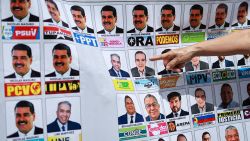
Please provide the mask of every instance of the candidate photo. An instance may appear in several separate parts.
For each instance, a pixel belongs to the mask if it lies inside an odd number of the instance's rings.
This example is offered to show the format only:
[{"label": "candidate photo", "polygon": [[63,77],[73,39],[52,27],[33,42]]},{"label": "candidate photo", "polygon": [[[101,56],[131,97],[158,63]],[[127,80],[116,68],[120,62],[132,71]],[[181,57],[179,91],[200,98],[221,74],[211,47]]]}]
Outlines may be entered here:
[{"label": "candidate photo", "polygon": [[[173,74],[180,73],[174,70],[168,70],[166,67],[168,62],[165,60],[163,60],[163,66],[164,66],[163,70],[160,71],[156,74],[160,75]],[[165,49],[160,53],[163,54],[169,52],[171,49]],[[181,69],[181,72],[183,72],[183,69]]]},{"label": "candidate photo", "polygon": [[212,69],[219,68],[234,67],[234,62],[228,59],[224,56],[217,56],[218,59],[214,62],[212,64]]},{"label": "candidate photo", "polygon": [[[229,22],[226,20],[229,18],[226,18],[231,16],[230,15],[230,13],[229,12],[232,12],[230,11],[228,12],[228,9],[229,9],[227,4],[223,3],[221,3],[216,7],[215,11],[215,15],[214,20],[215,24],[209,27],[209,29],[224,29],[228,27],[229,27]],[[229,13],[229,15],[228,17],[228,13]]]},{"label": "candidate photo", "polygon": [[[149,25],[148,26],[148,21],[149,17],[148,8],[146,6],[142,5],[137,5],[133,7],[132,14],[134,28],[127,31],[127,33],[141,33],[154,32],[154,28]],[[152,24],[151,22],[150,24]],[[150,10],[151,12],[151,9]]]},{"label": "candidate photo", "polygon": [[[39,18],[38,16],[31,13],[30,10],[30,9],[32,5],[32,0],[9,0],[10,10],[12,14],[13,15],[7,18],[1,20],[4,22],[39,22]],[[3,9],[1,10],[7,10],[2,7]],[[7,2],[6,0],[5,2]]]},{"label": "candidate photo", "polygon": [[242,99],[243,103],[242,101],[242,106],[249,106],[250,104],[250,83],[248,81],[244,81],[240,83],[241,87],[241,93]]},{"label": "candidate photo", "polygon": [[196,4],[194,5],[192,5],[189,11],[189,26],[184,28],[183,30],[193,30],[206,29],[206,25],[205,24],[207,23],[202,23],[202,20],[203,18],[206,19],[206,14],[208,13],[204,13],[204,10],[202,5]]},{"label": "candidate photo", "polygon": [[[38,71],[31,68],[31,67],[33,60],[32,51],[31,47],[25,44],[19,43],[15,45],[14,45],[12,49],[11,48],[12,66],[15,72],[8,75],[3,78],[8,79],[16,78],[23,79],[39,77],[41,76],[39,71],[38,73]],[[8,66],[9,67],[10,63]]]},{"label": "candidate photo", "polygon": [[155,70],[153,68],[149,67],[146,65],[147,61],[147,57],[145,53],[142,51],[136,51],[134,55],[135,67],[131,68],[131,72],[133,77],[138,77],[153,76],[155,75]]},{"label": "candidate photo", "polygon": [[72,109],[72,105],[70,101],[60,101],[57,105],[56,115],[56,119],[52,122],[47,125],[47,131],[48,133],[57,132],[61,132],[75,130],[80,130],[81,128],[81,124],[74,121],[70,120]]},{"label": "candidate photo", "polygon": [[[94,30],[87,25],[87,20],[88,20],[91,20],[91,15],[87,15],[86,14],[84,8],[80,6],[76,5],[74,5],[70,7],[70,11],[73,18],[74,22],[76,26],[73,26],[72,29],[80,32],[81,33],[94,33]],[[87,16],[88,16],[88,19],[87,18]]]},{"label": "candidate photo", "polygon": [[247,136],[243,134],[243,128],[241,123],[234,123],[236,124],[231,124],[218,127],[220,128],[220,133],[221,141],[245,141],[246,138],[244,137]]},{"label": "candidate photo", "polygon": [[7,136],[7,138],[11,138],[24,137],[32,136],[36,135],[43,134],[43,128],[35,125],[36,122],[34,121],[37,119],[36,114],[35,107],[33,103],[29,101],[25,100],[20,100],[22,101],[17,102],[14,107],[15,122],[16,128],[19,130]]},{"label": "candidate photo", "polygon": [[194,94],[195,99],[196,103],[191,106],[191,110],[192,114],[204,113],[207,112],[214,111],[214,106],[213,104],[206,101],[207,96],[206,93],[207,92],[211,92],[208,94],[210,98],[211,97],[212,97],[211,89],[210,89],[206,91],[204,89],[200,88],[196,88]]},{"label": "candidate photo", "polygon": [[110,59],[112,66],[108,71],[109,71],[110,75],[110,76],[117,77],[130,77],[130,74],[127,72],[121,69],[121,62],[122,64],[120,57],[120,55],[115,53],[111,53],[113,54],[110,54]]},{"label": "candidate photo", "polygon": [[52,50],[52,58],[53,66],[55,71],[54,71],[50,73],[45,75],[45,77],[64,77],[75,76],[79,76],[79,70],[77,70],[71,67],[72,59],[73,59],[72,56],[71,49],[68,45],[61,43],[59,43],[54,46]]},{"label": "candidate photo", "polygon": [[246,66],[244,65],[250,66],[250,54],[244,54],[243,57],[238,60],[237,65],[238,66]]},{"label": "candidate photo", "polygon": [[157,97],[152,94],[147,94],[144,98],[144,104],[146,111],[148,115],[146,117],[146,121],[154,121],[158,120],[165,119],[165,115],[161,113],[160,107],[161,109],[160,102],[158,102]]},{"label": "candidate photo", "polygon": [[[110,5],[106,5],[102,7],[100,12],[101,16],[101,24],[102,22],[103,29],[97,32],[97,34],[108,34],[106,35],[113,34],[120,34],[124,33],[124,31],[122,27],[117,26],[117,22],[118,20],[122,20],[121,16],[117,16],[117,12],[116,8]],[[119,18],[121,19],[118,19]]]},{"label": "candidate photo", "polygon": [[137,112],[135,107],[133,99],[128,95],[127,94],[124,98],[125,107],[126,111],[126,113],[118,117],[118,123],[119,125],[126,124],[130,124],[135,123],[144,122],[144,119],[142,115]]},{"label": "candidate photo", "polygon": [[[157,32],[175,31],[179,31],[180,29],[181,28],[174,23],[176,18],[176,10],[174,6],[169,4],[165,4],[167,5],[162,6],[160,14],[161,27],[155,30]],[[178,16],[177,18],[179,18]]]},{"label": "candidate photo", "polygon": [[189,112],[184,110],[181,108],[182,104],[182,97],[180,93],[176,91],[172,91],[174,92],[169,92],[171,93],[167,94],[167,101],[169,102],[169,106],[171,110],[171,113],[166,116],[166,118],[174,118],[178,117],[185,116],[189,115]]},{"label": "candidate photo", "polygon": [[[50,23],[56,26],[60,27],[69,28],[69,26],[67,22],[62,20],[62,14],[63,12],[59,10],[59,8],[57,4],[54,0],[45,0],[46,6],[48,10],[48,12],[46,12],[44,10],[44,15],[48,15],[46,14],[49,13],[50,17],[49,15],[50,18],[43,20],[44,23]],[[68,34],[67,36],[62,34],[62,33],[56,33],[56,34],[52,32],[51,34],[49,31],[45,31],[47,32],[44,32],[44,39],[61,39],[73,41],[73,38],[71,36],[71,32],[70,34],[69,32],[70,36]],[[58,29],[58,31],[56,32],[63,32]],[[44,18],[46,18],[49,16],[44,16]],[[64,34],[66,34],[65,31]]]},{"label": "candidate photo", "polygon": [[204,128],[195,131],[195,137],[196,141],[216,141],[218,140],[217,133],[218,133],[216,127],[211,127],[213,128],[206,128],[202,129]]},{"label": "candidate photo", "polygon": [[237,13],[237,22],[232,25],[234,27],[236,26],[241,27],[250,25],[250,20],[248,18],[248,2],[245,1],[239,4],[241,5],[238,6]]},{"label": "candidate photo", "polygon": [[[233,88],[232,87],[232,84],[228,83],[223,83],[220,88],[220,93],[219,93],[221,101],[218,106],[218,110],[226,109],[235,108],[239,107],[240,106],[238,102],[238,94],[236,93],[234,93],[233,89],[234,88],[236,88],[236,84],[233,84]],[[237,92],[237,89],[234,91]],[[220,87],[218,86],[217,86],[218,88]],[[219,98],[218,96],[217,98]]]},{"label": "candidate photo", "polygon": [[206,62],[201,60],[200,56],[196,56],[192,58],[190,62],[189,60],[189,62],[185,64],[185,70],[188,71],[196,71],[209,69],[209,64]]}]

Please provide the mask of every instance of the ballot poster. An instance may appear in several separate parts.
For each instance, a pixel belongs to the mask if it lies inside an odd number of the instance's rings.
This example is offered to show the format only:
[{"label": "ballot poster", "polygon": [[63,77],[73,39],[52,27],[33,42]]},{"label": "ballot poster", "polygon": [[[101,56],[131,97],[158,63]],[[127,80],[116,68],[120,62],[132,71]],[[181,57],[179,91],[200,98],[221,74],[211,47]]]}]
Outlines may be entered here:
[{"label": "ballot poster", "polygon": [[150,61],[151,57],[189,46],[200,42],[217,38],[236,32],[250,28],[249,0],[191,1],[176,1],[172,0],[166,1],[143,0],[137,1],[128,0],[124,1],[105,1],[97,0],[93,1],[47,0],[0,0],[0,15],[1,19],[0,46],[0,109],[0,115],[2,115],[0,122],[0,139],[9,141],[165,141],[187,140],[191,141],[210,140],[227,141],[231,139],[246,141],[250,141],[248,126],[250,125],[250,53],[227,56],[195,56],[182,67],[180,71],[167,70],[167,60]]}]

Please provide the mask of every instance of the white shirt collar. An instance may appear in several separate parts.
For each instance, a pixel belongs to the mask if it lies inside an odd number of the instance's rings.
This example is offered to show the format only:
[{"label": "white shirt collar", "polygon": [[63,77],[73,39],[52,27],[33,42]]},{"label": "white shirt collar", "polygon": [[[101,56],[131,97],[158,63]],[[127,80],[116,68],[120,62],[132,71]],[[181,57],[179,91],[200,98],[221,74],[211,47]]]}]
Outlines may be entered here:
[{"label": "white shirt collar", "polygon": [[200,25],[202,24],[199,24],[198,26],[194,28],[190,26],[190,30],[199,30],[200,29]]},{"label": "white shirt collar", "polygon": [[173,31],[174,25],[174,24],[168,29],[166,29],[162,27],[162,31],[166,32],[167,31]]},{"label": "white shirt collar", "polygon": [[13,15],[13,21],[16,22],[29,22],[30,14],[29,12],[26,17],[25,17],[21,20],[17,18]]},{"label": "white shirt collar", "polygon": [[33,125],[32,129],[26,134],[23,133],[18,130],[18,134],[20,138],[21,137],[33,136],[35,131],[35,126]]},{"label": "white shirt collar", "polygon": [[69,77],[70,76],[71,68],[69,68],[68,71],[63,74],[63,75],[59,73],[56,71],[55,70],[56,77],[60,78],[65,77]]},{"label": "white shirt collar", "polygon": [[135,33],[139,34],[140,33],[146,33],[147,31],[147,26],[148,28],[147,24],[143,30],[141,30],[141,31],[135,28]]},{"label": "white shirt collar", "polygon": [[225,68],[226,67],[225,64],[225,59],[222,61],[219,60],[220,69],[221,68]]},{"label": "white shirt collar", "polygon": [[107,31],[104,29],[105,33],[105,34],[109,35],[110,34],[116,34],[116,25],[111,32]]},{"label": "white shirt collar", "polygon": [[31,69],[23,76],[20,75],[15,72],[16,79],[17,78],[21,79],[19,78],[24,79],[26,78],[26,79],[31,77]]},{"label": "white shirt collar", "polygon": [[200,61],[199,64],[196,66],[192,65],[195,72],[196,71],[200,70]]},{"label": "white shirt collar", "polygon": [[64,126],[66,132],[68,130],[67,126],[68,128],[68,122],[65,124],[61,124],[59,120],[57,118],[57,122],[61,132],[62,130],[62,126]]},{"label": "white shirt collar", "polygon": [[138,72],[140,76],[140,77],[144,77],[145,75],[145,67],[143,71],[144,72],[140,72],[138,68],[137,67],[138,71]]},{"label": "white shirt collar", "polygon": [[225,21],[220,27],[215,24],[215,28],[218,29],[224,29],[225,27]]},{"label": "white shirt collar", "polygon": [[248,19],[246,19],[246,21],[242,24],[238,23],[238,27],[239,25],[240,27],[243,26],[247,26],[248,24],[247,25]]},{"label": "white shirt collar", "polygon": [[82,33],[88,33],[87,30],[87,25],[83,30],[81,29],[77,26],[78,31]]},{"label": "white shirt collar", "polygon": [[206,112],[206,103],[203,108],[198,107],[198,108],[201,114],[202,113]]},{"label": "white shirt collar", "polygon": [[59,22],[57,22],[52,18],[53,23],[57,25],[58,26],[64,27],[63,26],[61,19]]},{"label": "white shirt collar", "polygon": [[[178,117],[180,117],[181,109],[177,112],[177,118]],[[176,113],[173,112],[173,116],[176,117],[175,115]]]},{"label": "white shirt collar", "polygon": [[127,121],[127,123],[130,123],[131,119],[131,116],[133,116],[133,121],[135,124],[136,114],[135,112],[133,115],[131,115],[127,113],[127,118],[128,116]]}]

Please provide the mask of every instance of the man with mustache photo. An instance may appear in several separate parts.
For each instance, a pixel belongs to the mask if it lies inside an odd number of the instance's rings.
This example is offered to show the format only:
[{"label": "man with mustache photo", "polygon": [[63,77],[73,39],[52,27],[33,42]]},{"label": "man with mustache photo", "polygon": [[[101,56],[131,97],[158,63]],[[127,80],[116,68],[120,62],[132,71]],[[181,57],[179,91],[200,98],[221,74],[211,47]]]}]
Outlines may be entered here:
[{"label": "man with mustache photo", "polygon": [[215,25],[214,25],[208,28],[211,29],[216,29],[214,28],[219,29],[223,29],[227,27],[229,27],[229,23],[225,21],[227,17],[228,10],[228,6],[224,3],[220,3],[217,7],[216,9],[215,18]]},{"label": "man with mustache photo", "polygon": [[190,15],[189,20],[190,26],[187,27],[182,30],[193,30],[206,29],[206,25],[202,24],[201,21],[203,17],[203,7],[201,5],[197,4],[193,5],[190,9]]},{"label": "man with mustache photo", "polygon": [[127,32],[128,33],[141,33],[152,32],[154,31],[153,27],[152,27],[148,25],[147,26],[148,18],[148,10],[146,6],[142,5],[137,5],[133,8],[132,12],[133,18],[133,23],[135,28],[132,29]]},{"label": "man with mustache photo", "polygon": [[107,5],[103,7],[102,6],[101,13],[102,25],[104,29],[97,32],[97,34],[115,34],[119,33],[120,34],[124,32],[125,31],[121,28],[117,26],[116,27],[117,17],[117,13],[116,9],[113,6]]},{"label": "man with mustache photo", "polygon": [[72,6],[70,10],[73,18],[75,22],[76,26],[74,27],[71,28],[75,30],[76,30],[82,33],[94,33],[94,30],[86,25],[86,17],[85,12],[83,8],[77,5],[73,5],[75,6]]},{"label": "man with mustache photo", "polygon": [[248,11],[248,3],[244,1],[244,2],[241,3],[238,8],[237,19],[239,21],[231,26],[245,26],[250,25],[250,20],[247,19]]},{"label": "man with mustache photo", "polygon": [[47,77],[64,77],[75,76],[79,76],[79,71],[74,69],[70,67],[70,65],[72,61],[72,57],[70,47],[65,44],[62,43],[56,44],[52,50],[53,61],[53,65],[55,69],[55,71],[44,76]]},{"label": "man with mustache photo", "polygon": [[59,26],[69,28],[69,25],[63,21],[61,20],[60,16],[60,12],[56,3],[52,0],[45,0],[49,13],[50,14],[52,18],[44,20],[44,22],[48,22],[53,23]]},{"label": "man with mustache photo", "polygon": [[32,58],[32,53],[31,49],[28,45],[22,44],[17,44],[12,48],[11,52],[12,56],[12,65],[15,72],[7,76],[4,77],[8,79],[13,78],[19,78],[23,79],[28,78],[40,77],[40,72],[34,70],[30,68],[33,59]]},{"label": "man with mustache photo", "polygon": [[21,100],[23,101],[20,101],[16,104],[14,109],[15,113],[15,116],[16,126],[18,129],[18,131],[8,136],[7,137],[7,138],[22,137],[31,136],[41,134],[43,134],[43,129],[34,125],[34,120],[35,122],[36,115],[33,103],[30,102],[25,100]]},{"label": "man with mustache photo", "polygon": [[162,27],[158,28],[156,31],[156,32],[163,31],[179,31],[180,29],[180,27],[175,25],[174,23],[176,15],[175,17],[175,7],[171,5],[167,4],[165,5],[161,8],[161,23]]},{"label": "man with mustache photo", "polygon": [[7,18],[2,20],[4,22],[39,22],[39,17],[36,16],[30,13],[29,10],[31,6],[31,0],[10,0],[10,9],[13,15],[13,16]]}]

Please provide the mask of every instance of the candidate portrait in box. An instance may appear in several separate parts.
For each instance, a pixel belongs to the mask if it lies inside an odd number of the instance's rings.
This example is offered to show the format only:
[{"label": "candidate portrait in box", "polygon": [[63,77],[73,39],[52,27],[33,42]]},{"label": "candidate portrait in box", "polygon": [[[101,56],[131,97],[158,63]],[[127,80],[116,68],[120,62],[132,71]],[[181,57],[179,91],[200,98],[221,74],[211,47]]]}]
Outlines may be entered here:
[{"label": "candidate portrait in box", "polygon": [[[14,45],[11,50],[12,64],[12,66],[15,72],[7,75],[5,77],[6,79],[15,78],[19,78],[24,79],[31,78],[40,77],[40,72],[39,72],[31,67],[33,60],[34,56],[33,58],[32,50],[30,46],[31,45],[21,43],[17,43],[19,44]],[[34,47],[33,49],[35,49]],[[9,64],[8,65],[9,67]]]},{"label": "candidate portrait in box", "polygon": [[[35,101],[22,100],[17,102],[12,110],[10,110],[12,112],[14,110],[15,120],[15,124],[17,129],[19,129],[16,132],[12,133],[9,135],[7,135],[7,138],[27,137],[30,137],[36,135],[43,134],[43,129],[37,125],[35,124],[37,123],[36,120],[42,117],[38,117],[43,115],[35,114],[41,112],[39,108],[38,107],[35,107],[33,102],[35,102]],[[13,107],[12,103],[8,103],[8,106]],[[36,101],[36,104],[36,106],[38,106],[37,104],[40,103],[41,105],[40,101]],[[13,117],[11,116],[12,117],[7,117],[7,118],[12,120]],[[9,124],[8,127],[11,127]],[[9,108],[8,110],[9,111]],[[8,122],[7,123],[8,125]]]},{"label": "candidate portrait in box", "polygon": [[[36,4],[37,1],[31,0],[8,0],[10,6],[10,10],[12,14],[13,15],[4,19],[1,20],[4,22],[39,22],[39,17],[31,12],[30,13],[30,9],[32,5],[32,4]],[[2,10],[7,10],[3,8]],[[7,2],[6,0],[5,2]]]}]

